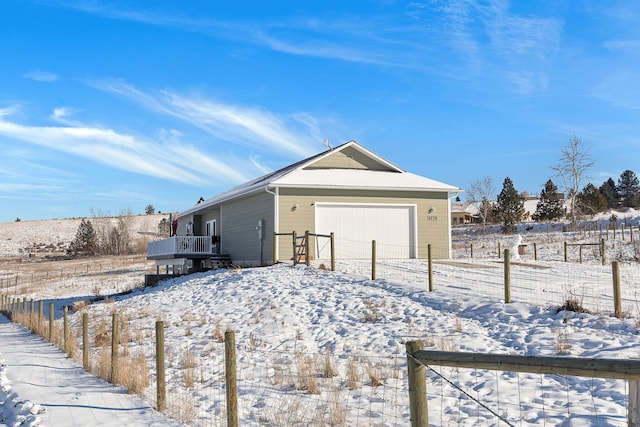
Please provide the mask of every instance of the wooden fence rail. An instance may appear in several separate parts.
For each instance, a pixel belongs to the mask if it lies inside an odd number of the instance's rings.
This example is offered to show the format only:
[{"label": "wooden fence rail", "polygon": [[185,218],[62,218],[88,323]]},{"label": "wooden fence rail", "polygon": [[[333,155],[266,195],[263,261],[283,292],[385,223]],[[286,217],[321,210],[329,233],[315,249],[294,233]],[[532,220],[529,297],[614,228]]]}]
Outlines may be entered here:
[{"label": "wooden fence rail", "polygon": [[539,356],[501,355],[493,354],[457,352],[425,351],[421,341],[408,341],[406,345],[408,364],[408,377],[410,400],[411,426],[428,426],[428,414],[426,380],[426,366],[444,366],[462,368],[543,374],[550,374],[628,380],[629,387],[628,426],[640,427],[640,393],[638,393],[640,381],[640,360],[600,359]]},{"label": "wooden fence rail", "polygon": [[326,234],[310,233],[309,231],[305,231],[304,236],[299,236],[295,231],[287,233],[273,233],[273,264],[276,264],[279,260],[279,236],[292,236],[292,259],[295,266],[298,262],[297,252],[301,244],[298,243],[299,239],[303,241],[302,245],[304,246],[305,263],[308,267],[311,261],[310,250],[310,237],[321,238],[328,238],[330,241],[330,253],[331,271],[335,271],[335,240],[334,233]]}]

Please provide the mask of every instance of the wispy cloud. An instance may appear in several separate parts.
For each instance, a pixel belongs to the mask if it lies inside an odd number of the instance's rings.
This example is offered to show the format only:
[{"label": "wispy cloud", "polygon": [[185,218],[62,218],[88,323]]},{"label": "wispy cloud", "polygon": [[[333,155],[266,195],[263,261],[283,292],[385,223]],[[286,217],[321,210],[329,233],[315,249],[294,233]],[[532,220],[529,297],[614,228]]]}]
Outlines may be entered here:
[{"label": "wispy cloud", "polygon": [[213,178],[229,183],[237,183],[247,180],[250,176],[244,175],[241,171],[251,168],[250,161],[233,164],[226,159],[222,160],[211,157],[188,144],[178,142],[168,145],[141,137],[116,132],[112,129],[88,126],[30,126],[9,121],[6,114],[0,114],[0,135],[53,150],[70,154],[118,169],[172,181],[195,185],[204,185]]},{"label": "wispy cloud", "polygon": [[93,82],[95,87],[129,98],[151,110],[177,118],[201,129],[213,136],[230,144],[282,153],[291,157],[305,157],[315,153],[317,144],[324,139],[319,124],[306,114],[277,115],[261,108],[227,104],[217,100],[207,99],[198,95],[186,95],[170,91],[163,91],[152,94],[140,90],[121,81]]},{"label": "wispy cloud", "polygon": [[492,75],[510,82],[512,90],[521,94],[529,94],[536,90],[544,90],[546,83],[545,71],[548,61],[558,51],[562,30],[562,21],[554,17],[524,17],[511,12],[510,2],[503,0],[478,1],[474,0],[449,0],[445,1],[413,2],[411,8],[411,18],[425,23],[425,38],[435,41],[436,45],[449,47],[452,53],[460,58],[461,65],[465,67],[470,80],[476,79],[478,75]]},{"label": "wispy cloud", "polygon": [[34,70],[29,72],[22,75],[22,77],[36,81],[43,82],[53,82],[57,81],[59,77],[57,74],[49,72],[38,70]]},{"label": "wispy cloud", "polygon": [[276,21],[227,21],[205,17],[197,17],[189,16],[182,12],[169,12],[156,9],[127,8],[121,5],[117,7],[105,2],[93,1],[72,1],[65,6],[91,14],[111,19],[125,20],[201,33],[211,37],[237,41],[292,55],[331,59],[347,62],[407,68],[430,68],[420,55],[426,50],[425,45],[417,40],[413,43],[407,40],[414,37],[412,28],[405,23],[394,25],[371,16],[364,19],[351,16],[325,18],[320,16],[312,18],[284,17]]},{"label": "wispy cloud", "polygon": [[632,40],[613,40],[605,42],[604,45],[607,48],[613,50],[632,50],[640,53],[640,40],[634,39]]}]

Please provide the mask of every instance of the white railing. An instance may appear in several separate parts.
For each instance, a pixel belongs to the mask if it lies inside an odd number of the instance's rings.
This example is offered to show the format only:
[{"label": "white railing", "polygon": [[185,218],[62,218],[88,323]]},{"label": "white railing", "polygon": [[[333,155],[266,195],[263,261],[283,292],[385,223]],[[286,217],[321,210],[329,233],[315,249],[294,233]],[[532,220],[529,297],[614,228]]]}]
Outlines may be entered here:
[{"label": "white railing", "polygon": [[162,256],[187,255],[191,254],[195,255],[204,254],[212,254],[211,236],[174,236],[169,238],[150,242],[148,244],[148,252],[147,257],[150,258]]}]

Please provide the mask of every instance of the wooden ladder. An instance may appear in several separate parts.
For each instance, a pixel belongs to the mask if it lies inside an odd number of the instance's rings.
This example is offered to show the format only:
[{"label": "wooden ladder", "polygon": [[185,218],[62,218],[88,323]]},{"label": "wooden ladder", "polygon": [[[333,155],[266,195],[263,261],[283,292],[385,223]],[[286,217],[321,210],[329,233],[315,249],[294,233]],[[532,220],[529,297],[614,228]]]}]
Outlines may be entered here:
[{"label": "wooden ladder", "polygon": [[304,262],[306,263],[307,259],[308,236],[308,232],[305,232],[305,234],[299,237],[293,231],[293,242],[294,250],[293,261],[294,265]]}]

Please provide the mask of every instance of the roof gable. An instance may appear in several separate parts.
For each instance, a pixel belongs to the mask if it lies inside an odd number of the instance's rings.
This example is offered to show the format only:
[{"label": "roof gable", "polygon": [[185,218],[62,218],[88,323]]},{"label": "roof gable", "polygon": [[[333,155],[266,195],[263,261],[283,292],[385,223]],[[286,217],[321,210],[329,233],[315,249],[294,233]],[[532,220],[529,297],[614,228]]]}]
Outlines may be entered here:
[{"label": "roof gable", "polygon": [[355,141],[351,141],[245,183],[204,201],[180,213],[180,215],[193,214],[206,211],[226,201],[245,196],[256,192],[283,187],[332,188],[431,191],[451,193],[462,191],[459,188],[433,180],[409,173],[365,148]]},{"label": "roof gable", "polygon": [[397,172],[401,171],[399,168],[352,141],[329,151],[327,155],[315,160],[303,167],[304,170],[328,169],[350,169]]}]

